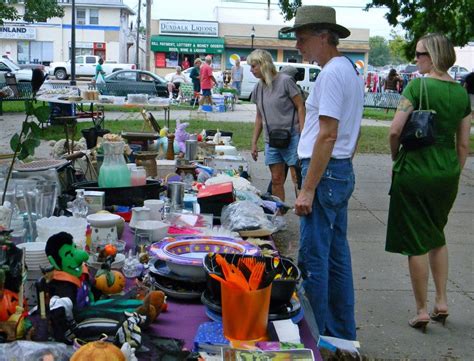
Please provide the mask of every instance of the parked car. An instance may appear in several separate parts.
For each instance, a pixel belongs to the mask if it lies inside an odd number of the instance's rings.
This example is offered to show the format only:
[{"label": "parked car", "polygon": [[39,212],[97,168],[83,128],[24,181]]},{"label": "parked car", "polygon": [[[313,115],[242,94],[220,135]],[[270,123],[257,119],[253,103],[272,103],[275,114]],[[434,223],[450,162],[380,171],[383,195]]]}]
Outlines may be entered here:
[{"label": "parked car", "polygon": [[158,97],[168,97],[167,81],[163,78],[151,72],[143,70],[120,70],[108,75],[104,77],[106,83],[110,83],[119,84],[125,88],[130,88],[137,84],[154,83],[157,93]]},{"label": "parked car", "polygon": [[453,65],[448,71],[449,75],[454,79],[457,81],[461,81],[462,78],[468,74],[469,74],[469,70],[464,67],[457,65]]},{"label": "parked car", "polygon": [[[76,76],[80,77],[83,76],[91,77],[95,76],[96,67],[100,58],[99,56],[89,55],[82,55],[80,56],[76,56],[75,60],[76,72]],[[54,75],[59,80],[64,80],[68,79],[71,73],[71,62],[70,60],[66,62],[53,62],[50,64],[49,71],[50,75]],[[105,61],[102,67],[107,75],[119,70],[133,70],[136,68],[135,64],[125,64],[109,62]]]},{"label": "parked car", "polygon": [[[317,65],[302,63],[295,63],[277,62],[273,62],[278,72],[283,67],[289,65],[295,67],[298,71],[299,74],[297,84],[301,87],[303,91],[309,93],[316,80],[317,77],[321,70],[321,68]],[[250,69],[250,65],[245,61],[240,63],[244,70],[243,76],[242,87],[240,98],[246,100],[250,98],[251,93],[259,80],[251,73]]]},{"label": "parked car", "polygon": [[409,64],[407,65],[402,67],[399,71],[400,74],[410,74],[414,73],[418,71],[416,64]]},{"label": "parked car", "polygon": [[[11,73],[15,75],[17,82],[30,82],[32,79],[32,69],[21,69],[16,63],[9,59],[5,58],[0,58],[0,72],[3,80],[6,73]],[[47,73],[44,74],[47,75]]]}]

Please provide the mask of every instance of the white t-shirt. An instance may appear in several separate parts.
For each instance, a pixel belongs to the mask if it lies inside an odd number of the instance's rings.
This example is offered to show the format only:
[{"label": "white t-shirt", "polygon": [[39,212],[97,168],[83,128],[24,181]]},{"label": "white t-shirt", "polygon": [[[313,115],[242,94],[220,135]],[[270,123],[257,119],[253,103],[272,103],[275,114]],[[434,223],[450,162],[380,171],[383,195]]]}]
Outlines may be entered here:
[{"label": "white t-shirt", "polygon": [[364,100],[364,81],[359,77],[350,61],[344,57],[333,57],[322,69],[306,101],[306,114],[305,123],[298,147],[298,155],[300,159],[311,158],[314,146],[320,129],[319,120],[319,115],[333,117],[339,121],[337,139],[332,154],[332,158],[343,159],[351,157],[354,152],[361,124]]}]

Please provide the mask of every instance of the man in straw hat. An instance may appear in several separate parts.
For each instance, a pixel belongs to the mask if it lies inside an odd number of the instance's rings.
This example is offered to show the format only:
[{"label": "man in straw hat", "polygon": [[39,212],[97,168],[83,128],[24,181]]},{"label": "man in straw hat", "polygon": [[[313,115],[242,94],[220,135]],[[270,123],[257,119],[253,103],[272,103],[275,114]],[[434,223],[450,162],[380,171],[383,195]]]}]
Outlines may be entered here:
[{"label": "man in straw hat", "polygon": [[351,340],[356,340],[354,309],[354,294],[350,251],[347,238],[347,213],[348,201],[354,189],[354,175],[351,161],[356,148],[362,116],[364,95],[363,83],[351,61],[340,53],[337,48],[340,38],[347,38],[351,31],[336,23],[336,16],[334,8],[323,6],[303,6],[297,9],[294,26],[281,29],[283,33],[296,32],[296,47],[305,59],[317,62],[322,68],[310,93],[306,102],[306,117],[298,148],[298,155],[302,163],[303,185],[295,204],[295,213],[301,217],[299,263],[304,276],[304,288],[312,307],[321,334]]}]

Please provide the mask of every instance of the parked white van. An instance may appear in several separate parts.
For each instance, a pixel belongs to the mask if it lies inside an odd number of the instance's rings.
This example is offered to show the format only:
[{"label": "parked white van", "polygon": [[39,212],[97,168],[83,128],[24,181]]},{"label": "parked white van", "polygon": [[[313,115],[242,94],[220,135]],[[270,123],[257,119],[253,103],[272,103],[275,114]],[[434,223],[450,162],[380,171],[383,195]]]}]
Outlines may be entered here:
[{"label": "parked white van", "polygon": [[[275,66],[278,72],[283,67],[289,65],[297,68],[299,73],[297,77],[298,80],[297,83],[305,92],[309,92],[312,87],[313,86],[318,75],[322,68],[316,65],[299,63],[274,62]],[[258,81],[258,79],[251,73],[250,69],[250,65],[245,62],[241,62],[241,65],[244,69],[242,85],[241,94],[240,98],[247,100],[250,98],[250,95]]]}]

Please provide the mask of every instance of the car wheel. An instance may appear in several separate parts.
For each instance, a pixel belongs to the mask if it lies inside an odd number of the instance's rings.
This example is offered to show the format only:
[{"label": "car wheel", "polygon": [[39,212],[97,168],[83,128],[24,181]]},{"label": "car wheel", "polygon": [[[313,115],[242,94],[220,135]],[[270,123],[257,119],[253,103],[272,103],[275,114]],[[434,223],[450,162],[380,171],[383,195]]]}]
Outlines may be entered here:
[{"label": "car wheel", "polygon": [[56,73],[54,73],[57,80],[66,80],[68,77],[67,73],[65,69],[59,69],[54,72]]}]

